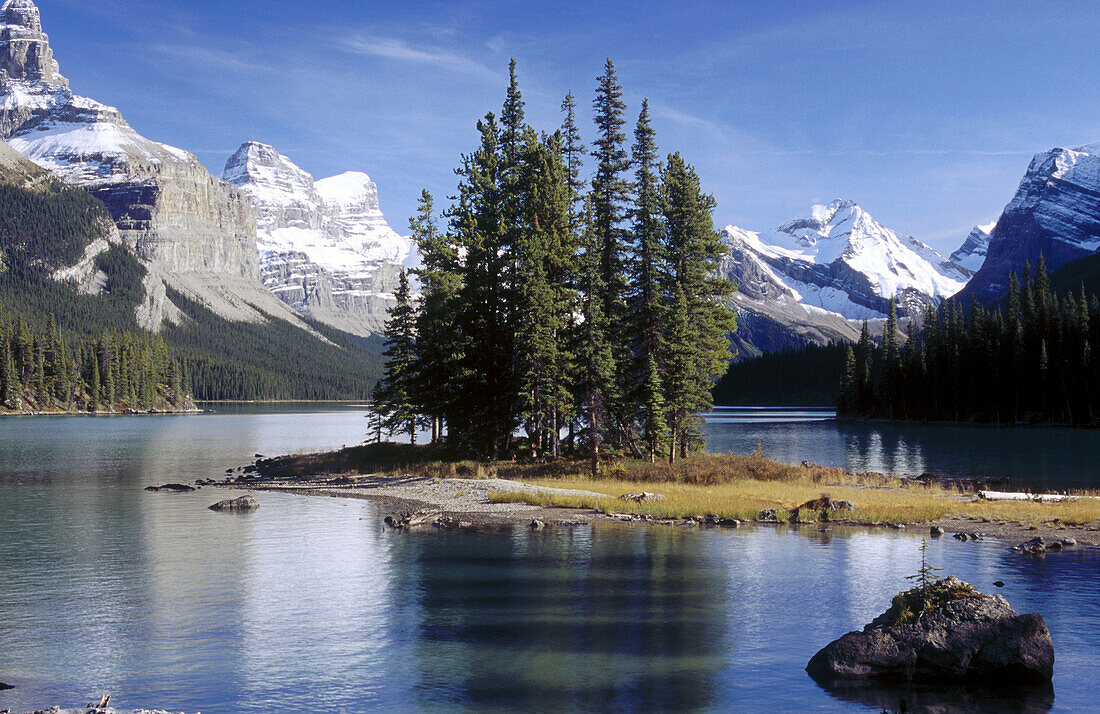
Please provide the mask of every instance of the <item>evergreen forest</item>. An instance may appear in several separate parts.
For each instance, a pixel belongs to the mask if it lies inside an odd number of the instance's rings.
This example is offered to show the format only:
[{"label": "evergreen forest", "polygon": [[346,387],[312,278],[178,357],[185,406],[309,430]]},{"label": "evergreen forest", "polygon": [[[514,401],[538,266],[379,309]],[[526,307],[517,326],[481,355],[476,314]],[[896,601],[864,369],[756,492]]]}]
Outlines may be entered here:
[{"label": "evergreen forest", "polygon": [[[53,278],[56,270],[78,263],[89,245],[110,235],[113,223],[104,205],[90,193],[45,178],[27,185],[0,182],[0,311],[12,324],[8,333],[22,334],[17,323],[39,326],[27,333],[31,340],[51,344],[46,325],[54,324],[73,360],[84,350],[78,344],[97,344],[109,335],[110,349],[129,340],[160,339],[169,348],[185,374],[186,391],[206,400],[367,399],[382,374],[381,340],[360,338],[312,322],[313,335],[285,321],[273,319],[261,324],[230,322],[177,292],[169,290],[169,298],[187,317],[180,325],[167,325],[159,339],[143,333],[136,323],[135,308],[144,297],[145,268],[131,249],[114,243],[94,258],[93,269],[103,277],[99,294],[85,294],[69,282]],[[22,403],[32,409],[62,409],[61,403],[83,411],[95,403],[91,391],[39,405],[29,363],[22,375],[30,379]],[[102,403],[103,408],[134,409],[132,401]],[[16,361],[26,355],[10,343]]]},{"label": "evergreen forest", "polygon": [[1095,425],[1100,414],[1100,374],[1092,346],[1100,343],[1100,301],[1081,284],[1077,291],[1060,292],[1053,287],[1041,255],[1034,270],[1025,265],[1022,276],[1011,275],[1008,294],[1001,304],[987,308],[975,303],[966,311],[956,301],[946,301],[926,314],[921,329],[911,323],[903,344],[894,309],[888,317],[880,345],[874,342],[866,325],[858,344],[847,351],[840,384],[839,413],[845,416],[928,421],[960,421],[999,424],[1040,424]]},{"label": "evergreen forest", "polygon": [[171,354],[162,337],[145,332],[125,332],[107,333],[97,340],[79,339],[61,332],[51,315],[44,328],[30,326],[20,314],[11,319],[0,314],[0,412],[128,412],[181,411],[195,409],[185,364]]},{"label": "evergreen forest", "polygon": [[[529,127],[513,61],[501,115],[489,112],[477,124],[480,142],[457,166],[458,187],[449,207],[438,217],[432,196],[425,191],[410,225],[424,264],[403,279],[386,328],[386,371],[377,396],[385,428],[413,435],[421,426],[456,452],[493,460],[520,455],[533,459],[572,455],[590,458],[594,473],[609,454],[674,461],[702,447],[701,415],[711,407],[711,388],[730,360],[729,334],[735,329],[734,315],[722,301],[734,287],[714,273],[726,250],[713,226],[714,198],[703,191],[696,170],[677,152],[660,158],[647,102],[641,102],[629,140],[627,110],[613,64],[609,59],[597,81],[593,102],[594,132],[586,146],[577,123],[576,101],[571,92],[562,100],[562,125],[548,134]],[[409,281],[419,281],[421,298],[414,300]]]}]

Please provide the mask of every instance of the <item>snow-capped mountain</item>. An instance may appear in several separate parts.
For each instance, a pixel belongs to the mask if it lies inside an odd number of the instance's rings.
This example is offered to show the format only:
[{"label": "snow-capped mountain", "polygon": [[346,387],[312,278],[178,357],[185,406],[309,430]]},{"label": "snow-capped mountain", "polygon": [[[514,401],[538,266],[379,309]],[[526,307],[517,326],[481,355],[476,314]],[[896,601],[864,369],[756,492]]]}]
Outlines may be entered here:
[{"label": "snow-capped mountain", "polygon": [[[163,296],[166,284],[232,320],[262,321],[273,315],[304,325],[297,316],[260,286],[255,226],[247,200],[234,187],[212,176],[191,153],[150,140],[137,133],[116,109],[73,93],[55,60],[36,5],[30,0],[6,0],[0,7],[0,137],[33,162],[57,174],[62,180],[91,192],[104,202],[118,226],[121,239],[147,263],[146,296]],[[143,325],[155,330],[175,314],[165,299],[157,298],[152,308],[139,316]]]},{"label": "snow-capped mountain", "polygon": [[[815,205],[809,215],[788,221],[774,231],[758,233],[728,225],[724,232],[731,255],[746,273],[745,265],[754,264],[753,277],[772,283],[772,290],[808,308],[832,312],[849,319],[882,318],[887,311],[889,298],[897,298],[900,314],[911,314],[954,294],[964,287],[971,273],[913,237],[903,236],[877,222],[853,201],[837,200],[827,206]],[[742,286],[741,292],[754,289],[734,271],[730,276]]]},{"label": "snow-capped mountain", "polygon": [[987,258],[960,297],[967,304],[973,294],[984,304],[994,301],[1006,292],[1010,273],[1020,274],[1026,261],[1035,266],[1041,252],[1050,271],[1073,261],[1100,251],[1100,143],[1073,149],[1056,148],[1035,156],[1012,199],[1007,205],[990,235]]},{"label": "snow-capped mountain", "polygon": [[987,256],[990,237],[997,224],[995,221],[988,224],[976,226],[972,230],[958,250],[951,254],[950,260],[954,263],[965,268],[973,273],[977,272],[983,265]]},{"label": "snow-capped mountain", "polygon": [[389,227],[380,209],[377,188],[366,174],[354,171],[315,181],[312,176],[270,146],[258,142],[246,142],[229,158],[222,176],[249,197],[257,225],[262,280],[267,288],[298,312],[347,331],[364,336],[381,332],[400,267],[416,258],[411,241]]}]

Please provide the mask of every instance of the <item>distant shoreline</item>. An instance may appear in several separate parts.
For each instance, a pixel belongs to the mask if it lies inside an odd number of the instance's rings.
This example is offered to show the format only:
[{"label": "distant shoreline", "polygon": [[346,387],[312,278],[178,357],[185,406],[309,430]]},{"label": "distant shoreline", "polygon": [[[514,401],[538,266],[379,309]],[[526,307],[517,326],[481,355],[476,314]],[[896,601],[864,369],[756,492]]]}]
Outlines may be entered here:
[{"label": "distant shoreline", "polygon": [[196,408],[191,410],[155,410],[141,411],[137,410],[129,411],[99,411],[91,412],[82,410],[54,411],[0,411],[0,418],[62,417],[114,417],[137,416],[163,416],[196,415],[206,413],[203,409]]}]

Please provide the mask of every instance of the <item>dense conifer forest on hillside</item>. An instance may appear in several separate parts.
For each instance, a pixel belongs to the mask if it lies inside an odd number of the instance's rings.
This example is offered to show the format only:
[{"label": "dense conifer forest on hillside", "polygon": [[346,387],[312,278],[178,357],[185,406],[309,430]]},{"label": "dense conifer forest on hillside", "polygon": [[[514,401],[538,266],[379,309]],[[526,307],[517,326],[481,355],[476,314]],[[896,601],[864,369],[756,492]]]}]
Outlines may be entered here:
[{"label": "dense conifer forest on hillside", "polygon": [[[121,336],[122,344],[147,338],[164,344],[181,363],[190,389],[198,399],[363,399],[369,396],[382,373],[381,340],[366,340],[314,323],[314,336],[284,321],[273,319],[264,324],[236,323],[223,319],[174,291],[169,297],[188,317],[181,326],[167,326],[162,336],[143,335],[136,323],[134,309],[143,298],[146,269],[130,249],[114,244],[95,258],[94,269],[106,275],[102,291],[95,295],[82,294],[73,284],[55,280],[52,273],[79,261],[88,245],[110,234],[111,218],[99,200],[85,192],[47,179],[35,187],[0,183],[0,313],[14,324],[21,323],[42,334],[52,320],[74,359],[84,343],[96,343],[106,335]],[[32,380],[23,403],[37,406]],[[88,406],[73,394],[72,403],[83,409]]]},{"label": "dense conifer forest on hillside", "polygon": [[912,324],[908,340],[902,345],[895,320],[888,319],[881,344],[875,344],[866,328],[859,344],[847,351],[838,407],[842,415],[894,419],[985,422],[998,424],[1041,423],[1095,425],[1100,417],[1100,369],[1092,349],[1100,340],[1100,302],[1083,287],[1060,296],[1053,288],[1041,255],[1034,271],[1026,265],[1021,279],[1012,274],[1008,294],[1001,306],[990,309],[974,304],[967,313],[957,302],[948,301],[927,314],[919,333]]},{"label": "dense conifer forest on hillside", "polygon": [[848,344],[833,344],[822,346],[812,344],[800,349],[787,349],[734,363],[715,386],[712,392],[715,404],[726,406],[811,406],[836,407],[839,394],[839,380]]},{"label": "dense conifer forest on hillside", "polygon": [[190,410],[194,408],[186,365],[171,354],[163,339],[154,334],[125,332],[107,333],[97,340],[82,339],[61,331],[51,316],[44,325],[28,323],[20,314],[12,319],[0,314],[0,412],[137,412]]}]

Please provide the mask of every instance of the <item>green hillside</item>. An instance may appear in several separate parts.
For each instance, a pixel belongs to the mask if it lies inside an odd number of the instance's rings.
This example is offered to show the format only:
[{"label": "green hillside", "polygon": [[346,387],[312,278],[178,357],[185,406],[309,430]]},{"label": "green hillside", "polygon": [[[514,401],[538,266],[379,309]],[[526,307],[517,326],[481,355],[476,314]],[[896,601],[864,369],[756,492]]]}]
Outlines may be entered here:
[{"label": "green hillside", "polygon": [[[104,288],[98,295],[81,294],[74,285],[52,279],[54,271],[78,263],[89,244],[110,234],[110,216],[100,201],[84,191],[66,186],[24,163],[13,166],[0,163],[0,313],[14,319],[20,318],[35,329],[44,330],[52,315],[61,332],[85,339],[98,339],[107,333],[138,332],[134,310],[145,294],[141,283],[147,271],[131,250],[116,244],[95,258],[95,268],[106,276]],[[162,336],[170,351],[185,361],[196,399],[360,399],[369,396],[382,371],[381,345],[315,323],[311,325],[321,338],[277,318],[262,324],[229,322],[179,293],[170,292],[170,298],[187,317],[181,325],[167,328]]]}]

